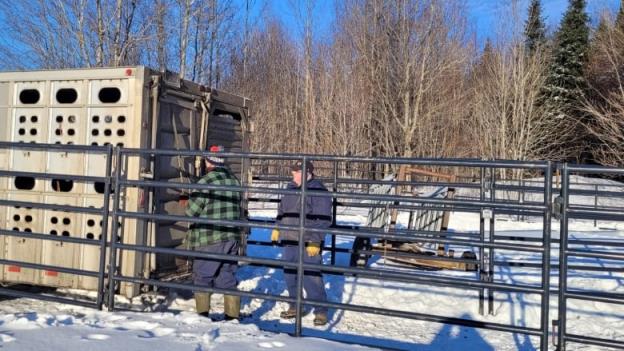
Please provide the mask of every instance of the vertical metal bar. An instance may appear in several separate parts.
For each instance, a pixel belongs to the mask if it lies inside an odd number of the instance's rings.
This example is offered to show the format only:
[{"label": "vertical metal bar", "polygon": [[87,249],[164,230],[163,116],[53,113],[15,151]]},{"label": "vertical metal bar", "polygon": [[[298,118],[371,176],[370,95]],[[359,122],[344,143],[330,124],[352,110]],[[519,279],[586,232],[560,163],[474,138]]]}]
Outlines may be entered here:
[{"label": "vertical metal bar", "polygon": [[[517,190],[518,198],[518,203],[522,204],[523,203],[521,187],[522,187],[522,183],[521,179],[518,179],[518,192]],[[518,222],[519,221],[521,220],[521,216],[520,212],[518,212],[516,217]],[[521,175],[520,177],[522,177]]]},{"label": "vertical metal bar", "polygon": [[[593,187],[595,187],[594,206],[594,209],[597,210],[598,208],[598,186],[597,184]],[[597,225],[597,221],[598,220],[594,219],[594,227],[598,226]]]},{"label": "vertical metal bar", "polygon": [[[479,248],[479,253],[480,261],[479,268],[477,271],[479,280],[481,281],[485,280],[486,276],[485,269],[485,258],[484,256],[485,252],[483,244],[485,243],[485,220],[483,214],[483,208],[481,208],[480,215],[480,241],[482,245]],[[485,197],[485,171],[484,167],[480,167],[480,180],[481,184],[480,191],[480,201],[484,201]],[[479,291],[479,314],[484,316],[484,303],[485,289],[481,288]]]},{"label": "vertical metal bar", "polygon": [[[117,215],[119,206],[121,193],[120,188],[120,180],[122,169],[122,155],[120,147],[116,147],[115,150],[116,163],[115,174],[115,180],[114,187],[115,185],[112,219],[112,228],[110,238],[110,251],[108,275],[108,281],[109,285],[108,292],[108,311],[114,311],[115,282],[116,268],[116,252],[117,248],[116,246],[118,226],[118,215]],[[107,233],[103,231],[102,236],[106,237]]]},{"label": "vertical metal bar", "polygon": [[[334,160],[333,175],[334,175],[333,180],[333,192],[336,193],[338,189],[338,161]],[[332,205],[333,209],[332,214],[332,227],[336,228],[337,216],[337,205],[338,201],[336,197],[332,197]],[[331,265],[335,265],[336,245],[336,235],[331,234]]]},{"label": "vertical metal bar", "polygon": [[112,144],[109,144],[107,148],[106,158],[105,179],[105,187],[102,218],[102,234],[100,240],[100,256],[98,276],[98,283],[97,298],[96,302],[98,310],[102,310],[104,295],[105,263],[106,265],[106,234],[108,229],[109,209],[111,190],[111,180],[112,176],[111,171],[112,167],[113,149]]},{"label": "vertical metal bar", "polygon": [[[493,168],[491,168],[490,177],[490,201],[492,202],[491,215],[489,229],[489,242],[494,244],[495,226],[495,214],[494,204],[496,200],[496,170]],[[488,266],[488,281],[493,283],[494,279],[494,266],[495,256],[494,248],[490,246],[488,257],[489,257]],[[488,313],[493,316],[494,310],[494,289],[488,289]]]},{"label": "vertical metal bar", "polygon": [[306,165],[307,159],[304,155],[302,159],[301,178],[301,183],[299,227],[298,254],[297,279],[296,313],[295,336],[301,336],[302,322],[302,309],[303,287],[303,279],[304,275],[303,266],[305,243],[303,242],[306,213],[306,205],[305,201],[306,197],[307,177],[307,169]]},{"label": "vertical metal bar", "polygon": [[540,341],[541,341],[541,350],[548,350],[549,338],[548,340],[549,322],[549,308],[550,286],[551,267],[550,262],[551,238],[551,230],[552,182],[552,163],[548,162],[545,174],[544,189],[544,206],[545,206],[543,222],[543,240],[542,245],[544,250],[542,257],[542,290],[543,288],[541,303],[541,327],[542,333]]},{"label": "vertical metal bar", "polygon": [[567,309],[566,303],[567,283],[567,269],[568,262],[566,252],[568,244],[568,223],[567,214],[569,199],[569,171],[566,162],[563,166],[563,172],[561,188],[562,208],[560,223],[559,272],[558,311],[558,319],[559,317],[557,341],[559,351],[565,351],[566,345],[565,345]]}]

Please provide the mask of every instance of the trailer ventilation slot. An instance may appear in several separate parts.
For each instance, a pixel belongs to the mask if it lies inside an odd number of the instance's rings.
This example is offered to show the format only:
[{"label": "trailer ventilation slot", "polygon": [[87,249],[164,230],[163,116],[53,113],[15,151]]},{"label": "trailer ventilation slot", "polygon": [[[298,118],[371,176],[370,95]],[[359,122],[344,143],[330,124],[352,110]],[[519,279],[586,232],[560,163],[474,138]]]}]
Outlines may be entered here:
[{"label": "trailer ventilation slot", "polygon": [[16,188],[20,190],[32,190],[35,186],[35,178],[31,177],[16,177],[14,183]]},{"label": "trailer ventilation slot", "polygon": [[58,103],[63,104],[70,104],[76,102],[78,95],[76,90],[72,88],[62,88],[57,91],[56,95],[56,99]]},{"label": "trailer ventilation slot", "polygon": [[58,179],[53,179],[52,182],[52,187],[54,191],[61,192],[69,192],[72,190],[73,186],[73,182],[72,180]]},{"label": "trailer ventilation slot", "polygon": [[96,192],[100,194],[104,194],[105,190],[105,183],[103,182],[95,182],[94,184],[94,188]]},{"label": "trailer ventilation slot", "polygon": [[100,102],[105,103],[114,103],[118,102],[121,98],[121,92],[119,88],[115,87],[105,87],[100,90],[98,96]]},{"label": "trailer ventilation slot", "polygon": [[34,89],[25,89],[20,92],[19,99],[22,104],[36,104],[40,99],[40,94],[38,90]]}]

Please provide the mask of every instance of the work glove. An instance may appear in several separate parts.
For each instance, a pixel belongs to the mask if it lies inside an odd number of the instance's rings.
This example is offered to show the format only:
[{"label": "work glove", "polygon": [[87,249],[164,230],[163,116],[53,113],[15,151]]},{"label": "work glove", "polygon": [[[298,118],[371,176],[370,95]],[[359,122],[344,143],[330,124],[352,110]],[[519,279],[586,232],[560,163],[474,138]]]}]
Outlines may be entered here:
[{"label": "work glove", "polygon": [[271,233],[271,241],[273,242],[277,242],[279,239],[279,230],[277,229],[273,229]]},{"label": "work glove", "polygon": [[320,243],[308,243],[306,246],[306,251],[309,257],[313,257],[319,254],[320,252]]}]

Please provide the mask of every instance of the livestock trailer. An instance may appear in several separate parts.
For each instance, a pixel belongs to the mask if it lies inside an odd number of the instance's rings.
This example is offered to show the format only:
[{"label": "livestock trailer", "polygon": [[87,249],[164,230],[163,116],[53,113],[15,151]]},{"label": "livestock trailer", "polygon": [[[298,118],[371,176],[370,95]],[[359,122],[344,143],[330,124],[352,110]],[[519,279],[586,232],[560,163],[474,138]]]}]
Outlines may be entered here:
[{"label": "livestock trailer", "polygon": [[[65,144],[102,146],[110,144],[127,148],[155,149],[204,150],[211,144],[222,144],[228,152],[248,152],[251,129],[250,100],[184,80],[171,72],[158,72],[142,66],[135,67],[0,72],[0,141],[20,143]],[[54,179],[19,177],[0,177],[0,200],[8,200],[100,208],[104,206],[104,183],[81,183],[59,177]],[[102,218],[95,215],[16,206],[0,207],[1,229],[99,240],[101,234]],[[106,155],[99,154],[6,148],[0,150],[0,170],[67,175],[106,177]],[[100,254],[100,247],[2,235],[0,239],[0,259],[96,271]],[[199,160],[192,157],[146,157],[128,158],[123,170],[126,179],[143,179],[187,183],[199,176]],[[186,222],[151,222],[124,218],[117,235],[124,244],[145,244],[167,248],[180,247],[187,229]],[[3,264],[0,273],[0,282],[29,284],[92,290],[97,289],[96,278]],[[181,189],[147,189],[127,188],[122,195],[120,205],[128,211],[182,215],[184,208],[180,199]],[[132,251],[124,251],[119,259],[121,273],[128,276],[145,277],[162,277],[181,271],[186,261],[169,255],[147,255]],[[248,165],[242,160],[227,159],[231,168],[244,184],[248,179]],[[120,292],[128,297],[140,293],[137,284],[123,284]]]}]

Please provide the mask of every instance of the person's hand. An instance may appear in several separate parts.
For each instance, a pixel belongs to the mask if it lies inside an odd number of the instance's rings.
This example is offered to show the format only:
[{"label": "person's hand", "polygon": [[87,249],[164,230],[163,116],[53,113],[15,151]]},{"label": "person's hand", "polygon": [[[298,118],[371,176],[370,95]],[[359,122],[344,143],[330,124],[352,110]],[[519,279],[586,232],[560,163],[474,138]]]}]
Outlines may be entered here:
[{"label": "person's hand", "polygon": [[271,233],[271,241],[273,242],[277,242],[279,239],[279,230],[277,229],[273,229]]},{"label": "person's hand", "polygon": [[187,207],[189,198],[188,195],[181,195],[178,200],[179,204],[183,207]]},{"label": "person's hand", "polygon": [[318,243],[308,243],[306,246],[306,251],[308,255],[308,256],[313,257],[319,254],[320,252],[320,244]]}]

